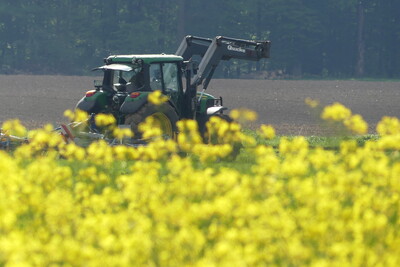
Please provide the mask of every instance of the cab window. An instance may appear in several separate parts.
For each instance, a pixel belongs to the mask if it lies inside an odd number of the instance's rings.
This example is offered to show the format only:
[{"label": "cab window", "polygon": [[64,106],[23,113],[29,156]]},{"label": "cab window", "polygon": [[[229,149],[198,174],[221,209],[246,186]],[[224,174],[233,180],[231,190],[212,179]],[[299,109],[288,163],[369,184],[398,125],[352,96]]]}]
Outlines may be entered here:
[{"label": "cab window", "polygon": [[173,91],[177,92],[179,90],[178,77],[178,71],[177,64],[175,63],[164,63],[162,66],[163,73],[164,79],[164,87],[166,91]]},{"label": "cab window", "polygon": [[150,86],[151,90],[162,90],[162,78],[161,65],[159,64],[151,64],[150,67],[149,71],[150,77]]},{"label": "cab window", "polygon": [[134,71],[130,71],[114,70],[113,73],[113,88],[114,90],[118,90],[122,87],[120,86],[124,86],[131,81],[136,74]]}]

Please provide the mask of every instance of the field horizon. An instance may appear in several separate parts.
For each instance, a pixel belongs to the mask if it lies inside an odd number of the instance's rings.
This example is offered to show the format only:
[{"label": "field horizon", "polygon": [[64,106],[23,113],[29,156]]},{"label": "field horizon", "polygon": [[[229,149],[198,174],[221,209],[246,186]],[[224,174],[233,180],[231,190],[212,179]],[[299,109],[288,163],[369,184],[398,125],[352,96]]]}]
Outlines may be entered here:
[{"label": "field horizon", "polygon": [[[374,133],[376,123],[384,116],[391,116],[400,117],[400,108],[397,102],[400,95],[400,81],[370,81],[348,80],[257,80],[235,79],[212,79],[207,92],[217,97],[222,96],[224,100],[224,105],[230,109],[243,108],[254,110],[258,115],[258,121],[244,126],[254,130],[261,124],[272,124],[276,129],[278,135],[330,135],[330,129],[323,126],[317,114],[305,104],[304,100],[308,97],[319,100],[322,106],[339,102],[351,109],[353,113],[360,114],[369,124],[369,133]],[[93,81],[96,77],[92,76],[36,75],[0,75],[0,100],[0,122],[17,118],[28,128],[38,128],[48,123],[56,125],[67,122],[63,115],[64,111],[68,109],[74,109],[76,104],[86,91],[93,89]]]}]

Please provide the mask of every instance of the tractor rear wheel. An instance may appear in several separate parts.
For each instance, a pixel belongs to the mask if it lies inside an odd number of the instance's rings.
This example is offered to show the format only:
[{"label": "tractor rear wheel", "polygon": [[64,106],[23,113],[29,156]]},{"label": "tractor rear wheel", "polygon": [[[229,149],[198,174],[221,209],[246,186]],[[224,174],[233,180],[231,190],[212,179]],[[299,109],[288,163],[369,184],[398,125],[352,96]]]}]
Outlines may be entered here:
[{"label": "tractor rear wheel", "polygon": [[135,139],[139,139],[142,138],[142,133],[140,132],[138,127],[140,123],[144,122],[147,117],[153,117],[155,125],[160,128],[164,137],[169,138],[174,138],[177,131],[176,124],[179,118],[174,108],[170,105],[166,103],[158,106],[152,105],[148,103],[136,112],[132,114],[126,115],[125,120],[125,124],[130,125]]}]

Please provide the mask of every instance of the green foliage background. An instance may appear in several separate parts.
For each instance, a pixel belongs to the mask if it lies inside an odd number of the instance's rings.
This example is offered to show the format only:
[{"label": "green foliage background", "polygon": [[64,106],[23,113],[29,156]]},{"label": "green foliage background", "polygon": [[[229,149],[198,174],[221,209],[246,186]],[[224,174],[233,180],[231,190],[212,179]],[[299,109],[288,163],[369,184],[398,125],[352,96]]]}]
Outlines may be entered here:
[{"label": "green foliage background", "polygon": [[102,58],[115,53],[174,53],[184,35],[190,34],[207,37],[219,35],[249,39],[268,39],[272,41],[271,59],[260,63],[238,62],[223,63],[217,75],[238,78],[255,71],[282,72],[289,77],[325,77],[344,78],[355,77],[400,78],[400,49],[398,45],[400,38],[400,2],[396,0],[327,0],[323,1],[313,0],[204,0],[200,1],[190,0],[89,0],[85,1],[71,0],[0,0],[0,73],[69,74],[77,75],[88,74],[89,70],[101,63]]}]

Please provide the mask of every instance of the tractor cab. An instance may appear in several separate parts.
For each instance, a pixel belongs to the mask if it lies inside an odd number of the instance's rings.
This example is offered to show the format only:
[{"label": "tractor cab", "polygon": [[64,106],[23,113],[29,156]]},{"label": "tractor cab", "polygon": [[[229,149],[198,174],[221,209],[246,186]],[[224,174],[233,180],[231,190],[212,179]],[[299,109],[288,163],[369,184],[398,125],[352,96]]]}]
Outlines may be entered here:
[{"label": "tractor cab", "polygon": [[144,77],[142,69],[142,66],[138,65],[114,64],[106,65],[93,69],[96,70],[103,70],[104,74],[103,79],[101,86],[105,91],[114,92],[132,92],[137,90],[144,89]]},{"label": "tractor cab", "polygon": [[153,91],[160,90],[163,94],[168,96],[170,105],[175,109],[177,114],[181,114],[183,97],[182,76],[182,56],[160,54],[158,55],[127,55],[109,56],[104,60],[105,64],[92,70],[99,71],[103,71],[103,81],[96,86],[96,91],[92,90],[87,93],[77,104],[77,108],[87,111],[89,113],[97,113],[102,112],[115,114],[117,118],[122,117],[126,114],[135,112],[137,108],[143,104],[141,99],[147,99],[147,95]]}]

